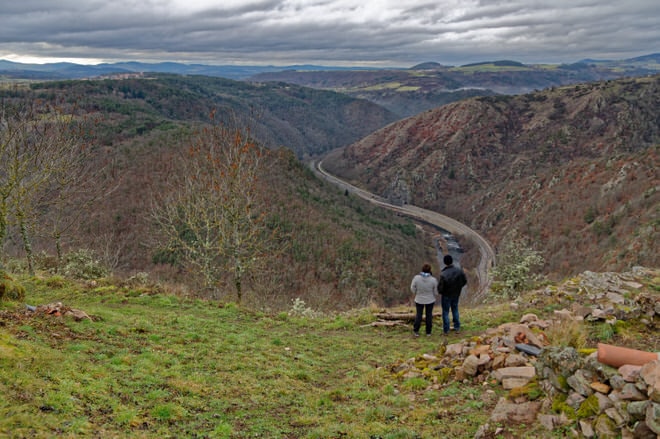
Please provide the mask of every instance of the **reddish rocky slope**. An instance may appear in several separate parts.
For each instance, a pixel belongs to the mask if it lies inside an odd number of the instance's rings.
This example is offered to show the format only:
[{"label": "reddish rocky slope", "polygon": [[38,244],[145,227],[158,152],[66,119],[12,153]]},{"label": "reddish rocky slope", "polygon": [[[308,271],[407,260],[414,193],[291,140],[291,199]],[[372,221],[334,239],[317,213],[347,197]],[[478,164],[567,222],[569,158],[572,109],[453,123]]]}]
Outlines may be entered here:
[{"label": "reddish rocky slope", "polygon": [[514,97],[486,97],[470,99],[447,105],[390,125],[327,158],[324,163],[328,170],[393,200],[417,205],[453,216],[485,234],[497,245],[510,230],[515,230],[533,239],[546,258],[546,272],[565,275],[587,270],[618,270],[638,264],[658,267],[659,174],[658,147],[660,143],[660,76],[575,85]]}]

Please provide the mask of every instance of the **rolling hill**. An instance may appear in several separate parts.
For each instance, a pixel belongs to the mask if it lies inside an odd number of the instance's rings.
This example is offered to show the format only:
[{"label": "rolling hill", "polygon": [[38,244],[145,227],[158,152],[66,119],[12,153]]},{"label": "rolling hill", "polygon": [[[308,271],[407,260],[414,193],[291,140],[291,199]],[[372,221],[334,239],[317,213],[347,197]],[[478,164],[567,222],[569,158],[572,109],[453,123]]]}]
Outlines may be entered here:
[{"label": "rolling hill", "polygon": [[514,60],[500,60],[486,61],[460,66],[451,66],[432,61],[421,63],[409,68],[335,67],[312,65],[268,66],[248,66],[185,64],[173,62],[145,63],[135,61],[86,65],[70,63],[26,64],[0,60],[0,81],[42,81],[46,80],[115,78],[167,73],[188,76],[218,77],[257,83],[272,82],[294,84],[319,89],[336,91],[358,98],[366,99],[383,107],[396,114],[398,118],[408,117],[426,110],[469,97],[499,94],[515,94],[526,93],[551,87],[583,82],[650,75],[660,72],[660,54],[656,53],[629,59],[617,60],[604,60],[584,59],[573,63],[561,64],[524,64]]},{"label": "rolling hill", "polygon": [[369,100],[386,108],[401,117],[407,117],[456,101],[475,96],[487,96],[497,94],[521,94],[563,85],[628,77],[639,77],[660,72],[660,53],[627,60],[611,61],[584,60],[576,63],[556,65],[552,64],[528,65],[509,60],[487,61],[460,66],[447,66],[434,62],[422,63],[407,69],[369,69],[345,71],[290,70],[261,72],[248,79],[255,82],[284,82],[322,89],[335,90],[351,96]]},{"label": "rolling hill", "polygon": [[[204,76],[184,76],[168,74],[133,75],[122,79],[107,79],[39,82],[30,86],[37,98],[48,101],[56,98],[76,105],[83,110],[100,114],[113,129],[101,134],[103,144],[110,145],[124,141],[135,135],[143,136],[180,122],[207,122],[210,110],[219,109],[242,120],[249,121],[254,134],[264,146],[271,148],[284,146],[292,150],[300,157],[311,154],[318,154],[348,144],[397,119],[395,115],[369,101],[352,98],[339,93],[285,84],[255,85],[240,81]],[[10,85],[4,93],[12,93]]]},{"label": "rolling hill", "polygon": [[[273,269],[281,274],[269,289],[278,291],[280,307],[300,294],[320,308],[336,306],[347,307],[370,302],[395,303],[408,299],[404,286],[423,260],[433,259],[434,250],[426,236],[408,220],[381,212],[316,180],[301,164],[300,158],[337,149],[323,162],[328,170],[391,200],[415,204],[457,218],[499,245],[513,229],[530,238],[546,259],[545,273],[560,277],[587,270],[616,270],[636,265],[657,266],[658,176],[658,76],[578,84],[517,96],[487,96],[464,99],[394,123],[392,114],[371,103],[331,92],[280,83],[252,84],[218,78],[158,74],[118,79],[45,82],[4,88],[0,94],[7,101],[42,100],[75,107],[98,118],[93,135],[98,160],[105,165],[114,190],[85,211],[74,235],[68,237],[68,249],[92,248],[119,273],[146,271],[185,280],[191,273],[169,271],[153,263],[152,228],[149,207],[154,193],[162,190],[173,160],[186,145],[184,134],[205,121],[213,107],[248,123],[259,142],[269,147],[272,166],[262,177],[262,195],[272,221],[290,232],[291,240],[287,255],[271,262]],[[20,254],[14,238],[5,247],[10,254]],[[50,247],[43,239],[36,251]]]},{"label": "rolling hill", "polygon": [[[554,438],[569,435],[654,437],[658,430],[658,362],[642,371],[617,370],[599,362],[596,346],[605,343],[656,352],[658,343],[660,271],[631,265],[658,266],[660,102],[660,76],[575,84],[517,96],[482,96],[462,100],[386,125],[389,113],[346,97],[284,84],[244,85],[231,81],[168,74],[109,80],[51,82],[0,88],[0,104],[56,103],[68,117],[93,117],[89,146],[103,172],[106,196],[74,206],[80,221],[66,238],[67,250],[91,249],[116,275],[81,279],[53,269],[50,243],[36,234],[39,269],[34,276],[21,267],[20,230],[11,221],[9,239],[3,245],[0,292],[0,434],[12,437],[270,437],[274,438],[365,437],[525,437]],[[258,199],[269,226],[285,232],[263,271],[255,274],[247,300],[237,305],[230,295],[207,301],[193,270],[154,263],[153,193],[167,191],[166,179],[191,145],[189,133],[206,122],[212,109],[250,124],[264,148]],[[462,310],[462,331],[413,339],[409,321],[380,321],[381,305],[399,316],[410,315],[408,283],[421,264],[438,256],[426,228],[377,208],[317,179],[299,158],[339,147],[344,141],[351,144],[332,151],[324,161],[325,168],[396,203],[412,203],[455,216],[500,244],[513,229],[529,237],[546,258],[545,273],[564,278],[507,300],[494,292],[484,303]],[[99,264],[82,258],[77,265]]]},{"label": "rolling hill", "polygon": [[[209,115],[214,108],[221,117],[244,122],[260,145],[266,146],[259,190],[261,206],[270,226],[284,231],[283,251],[269,257],[269,273],[263,273],[249,288],[268,292],[270,306],[287,308],[297,296],[317,309],[349,308],[370,303],[396,303],[407,299],[407,290],[401,288],[400,282],[418,269],[432,251],[428,239],[408,220],[373,208],[316,179],[298,158],[311,154],[317,154],[354,141],[392,120],[392,115],[376,105],[332,92],[281,84],[261,86],[219,78],[152,75],[138,78],[47,82],[5,87],[0,92],[2,103],[28,107],[28,102],[54,103],[66,112],[95,120],[88,137],[96,166],[103,170],[103,179],[93,183],[106,195],[89,203],[80,201],[69,214],[80,219],[64,238],[65,250],[89,249],[117,275],[128,276],[147,271],[152,277],[183,283],[196,292],[196,273],[154,262],[159,247],[155,241],[152,213],[155,196],[169,190],[167,178],[190,145],[190,133],[209,120]],[[54,252],[53,243],[37,226],[33,231],[34,251],[45,265]],[[11,217],[10,235],[4,244],[4,256],[22,256],[20,231]],[[247,302],[260,300],[258,295],[249,295]],[[42,209],[36,215],[49,216],[49,210]]]},{"label": "rolling hill", "polygon": [[587,270],[615,270],[636,265],[658,266],[659,175],[658,148],[660,141],[660,121],[657,109],[660,101],[660,75],[650,77],[597,82],[560,87],[525,95],[472,98],[434,109],[385,127],[325,159],[326,169],[393,201],[414,204],[449,215],[484,233],[497,245],[514,229],[530,238],[546,259],[545,272],[561,277]]}]

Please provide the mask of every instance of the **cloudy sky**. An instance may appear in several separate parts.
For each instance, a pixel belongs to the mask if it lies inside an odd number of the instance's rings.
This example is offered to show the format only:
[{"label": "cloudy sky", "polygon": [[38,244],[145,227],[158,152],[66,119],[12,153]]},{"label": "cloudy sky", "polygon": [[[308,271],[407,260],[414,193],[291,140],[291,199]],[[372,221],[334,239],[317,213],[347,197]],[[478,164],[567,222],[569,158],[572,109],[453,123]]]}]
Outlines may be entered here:
[{"label": "cloudy sky", "polygon": [[81,63],[128,61],[258,65],[285,65],[309,63],[326,65],[411,66],[419,62],[432,61],[450,65],[501,59],[510,59],[528,63],[551,63],[574,62],[584,58],[621,59],[660,52],[660,0],[110,0],[2,0],[0,7],[0,59],[24,62],[49,62],[63,60]]}]

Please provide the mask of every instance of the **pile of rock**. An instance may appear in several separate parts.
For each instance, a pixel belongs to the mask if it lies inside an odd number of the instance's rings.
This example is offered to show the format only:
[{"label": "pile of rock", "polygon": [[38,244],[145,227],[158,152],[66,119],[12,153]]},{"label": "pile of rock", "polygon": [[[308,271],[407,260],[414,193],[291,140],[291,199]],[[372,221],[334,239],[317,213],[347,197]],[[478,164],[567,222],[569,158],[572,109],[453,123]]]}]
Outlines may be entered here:
[{"label": "pile of rock", "polygon": [[490,376],[491,371],[500,370],[500,374],[507,374],[500,377],[507,386],[522,383],[523,379],[529,375],[528,370],[534,370],[535,355],[525,352],[527,349],[549,344],[543,333],[536,334],[532,329],[533,324],[547,324],[527,314],[520,320],[524,323],[509,323],[501,325],[496,329],[487,331],[483,337],[474,337],[470,340],[448,345],[442,347],[437,355],[424,355],[419,358],[412,358],[392,367],[392,371],[403,378],[408,378],[424,376],[435,384],[441,384],[450,380],[464,380],[469,379],[473,382],[485,382]]},{"label": "pile of rock", "polygon": [[61,316],[74,318],[76,321],[87,320],[93,320],[88,314],[81,310],[75,309],[65,305],[61,302],[53,302],[45,305],[33,306],[27,305],[27,311],[49,316],[59,317]]},{"label": "pile of rock", "polygon": [[534,422],[541,408],[541,403],[537,401],[530,401],[532,394],[539,398],[542,393],[537,384],[538,376],[536,367],[538,346],[548,346],[548,341],[542,332],[536,332],[535,327],[543,327],[549,324],[538,319],[533,315],[524,315],[520,323],[506,323],[494,329],[488,330],[484,336],[474,337],[467,341],[442,346],[439,352],[434,355],[427,354],[403,362],[392,367],[392,372],[404,379],[423,377],[431,383],[430,388],[440,388],[448,382],[456,380],[466,383],[477,384],[501,384],[505,389],[518,393],[517,397],[501,399],[490,417],[493,422],[510,422],[529,423]]},{"label": "pile of rock", "polygon": [[643,291],[642,284],[636,281],[639,276],[656,279],[658,271],[638,268],[632,273],[586,273],[554,289],[548,289],[539,296],[551,297],[552,303],[564,307],[554,312],[549,321],[540,319],[534,314],[523,315],[518,322],[504,324],[468,340],[442,346],[436,354],[413,358],[393,366],[392,371],[402,378],[425,377],[433,389],[453,380],[476,384],[480,383],[501,385],[509,394],[500,399],[491,414],[489,424],[482,425],[475,438],[492,437],[498,424],[523,423],[540,423],[549,430],[560,428],[573,431],[575,437],[607,437],[656,438],[660,433],[660,361],[652,361],[642,366],[626,365],[616,368],[600,362],[594,349],[580,352],[570,347],[551,346],[545,332],[553,325],[566,326],[573,321],[600,321],[614,323],[618,320],[636,320],[652,330],[660,325],[660,300],[657,292]]},{"label": "pile of rock", "polygon": [[[488,337],[446,345],[438,355],[426,355],[406,361],[393,367],[393,371],[403,378],[426,377],[437,388],[454,379],[469,383],[497,383],[509,391],[509,395],[500,399],[490,417],[491,424],[528,423],[539,422],[549,430],[560,428],[573,429],[576,437],[608,437],[654,438],[660,434],[660,360],[650,362],[642,366],[624,365],[617,369],[598,361],[597,352],[586,355],[570,347],[565,348],[548,346],[543,336],[532,331],[528,323],[508,323],[488,332]],[[490,425],[483,425],[475,437],[486,437],[491,434]],[[544,346],[537,356],[527,353],[527,346]],[[538,325],[545,323],[528,315],[523,317]]]},{"label": "pile of rock", "polygon": [[652,329],[657,329],[660,316],[660,303],[657,292],[643,291],[644,284],[640,280],[656,282],[660,274],[660,270],[642,267],[635,267],[629,272],[620,273],[610,272],[598,273],[587,271],[572,279],[568,280],[559,286],[545,288],[544,295],[553,297],[567,308],[574,317],[582,318],[588,321],[606,321],[638,319]]}]

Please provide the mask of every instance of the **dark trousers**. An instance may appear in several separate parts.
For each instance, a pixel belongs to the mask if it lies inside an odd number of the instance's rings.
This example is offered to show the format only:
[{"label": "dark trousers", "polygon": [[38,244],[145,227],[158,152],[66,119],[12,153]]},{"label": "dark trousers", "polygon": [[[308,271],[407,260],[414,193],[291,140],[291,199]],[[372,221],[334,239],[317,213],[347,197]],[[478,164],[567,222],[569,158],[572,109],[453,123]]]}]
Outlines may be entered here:
[{"label": "dark trousers", "polygon": [[416,315],[413,328],[414,332],[418,333],[420,329],[422,320],[422,316],[425,311],[425,324],[426,334],[431,334],[432,329],[433,317],[433,311],[434,303],[426,304],[421,304],[415,303],[416,307]]},{"label": "dark trousers", "polygon": [[449,313],[451,309],[453,324],[453,326],[456,331],[460,330],[460,319],[458,306],[459,302],[459,297],[455,297],[441,296],[442,315],[443,321],[443,330],[445,334],[450,331],[450,327]]}]

